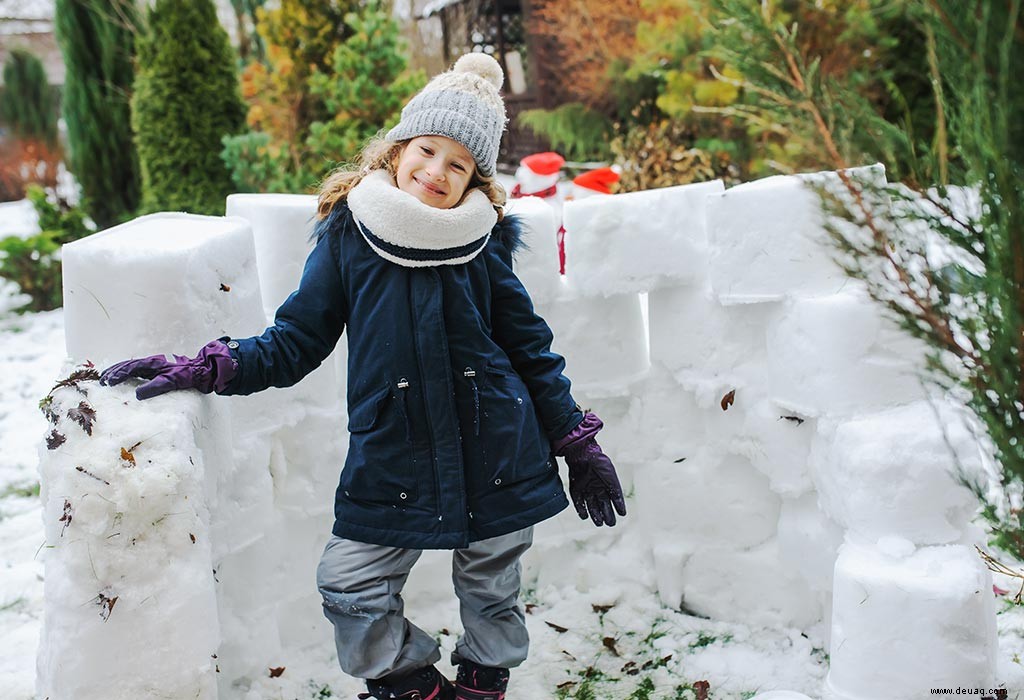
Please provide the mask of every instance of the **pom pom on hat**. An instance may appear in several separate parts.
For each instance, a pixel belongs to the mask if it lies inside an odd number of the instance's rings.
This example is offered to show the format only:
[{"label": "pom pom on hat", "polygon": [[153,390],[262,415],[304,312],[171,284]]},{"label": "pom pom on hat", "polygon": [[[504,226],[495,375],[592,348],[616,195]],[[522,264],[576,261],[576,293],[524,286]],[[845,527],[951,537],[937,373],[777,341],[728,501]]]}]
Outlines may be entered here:
[{"label": "pom pom on hat", "polygon": [[620,177],[617,171],[610,167],[604,167],[584,173],[574,178],[573,182],[576,187],[603,194],[611,194],[611,186],[615,184],[619,181]]},{"label": "pom pom on hat", "polygon": [[457,73],[471,73],[479,76],[486,80],[498,90],[502,87],[504,80],[504,75],[499,63],[490,55],[483,53],[468,53],[459,58],[456,62],[452,70]]}]

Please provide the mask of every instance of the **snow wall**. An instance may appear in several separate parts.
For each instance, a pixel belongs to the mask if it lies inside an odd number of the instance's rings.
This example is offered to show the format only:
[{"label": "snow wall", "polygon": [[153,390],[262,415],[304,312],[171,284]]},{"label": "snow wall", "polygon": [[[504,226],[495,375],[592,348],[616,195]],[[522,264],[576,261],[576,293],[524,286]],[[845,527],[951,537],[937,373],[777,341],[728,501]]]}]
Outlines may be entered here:
[{"label": "snow wall", "polygon": [[[531,197],[510,204],[529,224],[528,248],[517,260],[519,274],[553,330],[579,402],[607,424],[599,439],[618,467],[631,513],[613,529],[592,527],[569,510],[537,527],[534,545],[524,560],[524,587],[569,586],[584,591],[616,579],[659,598],[665,606],[717,619],[817,631],[830,641],[831,669],[821,694],[839,700],[924,699],[930,687],[993,687],[997,634],[990,576],[971,548],[984,537],[971,523],[977,503],[952,477],[956,455],[965,468],[982,468],[983,457],[958,408],[922,385],[923,348],[897,327],[832,260],[816,196],[805,182],[839,183],[834,173],[769,178],[728,189],[715,182],[567,202],[563,210]],[[334,491],[346,448],[344,339],[333,356],[297,386],[246,397],[210,397],[184,391],[137,403],[131,387],[102,388],[87,380],[55,390],[50,409],[54,427],[40,453],[47,539],[44,624],[38,660],[38,692],[51,698],[242,698],[251,680],[332,639],[315,586],[315,565],[330,532]],[[63,253],[68,372],[89,360],[99,368],[123,358],[163,352],[191,353],[216,336],[258,334],[297,283],[308,248],[316,200],[310,195],[232,195],[224,218],[162,213],[146,216],[66,246]],[[450,597],[450,553],[427,552],[404,593],[412,608]],[[567,275],[559,276],[555,234],[560,216],[566,229]],[[885,182],[880,165],[856,173]]]}]

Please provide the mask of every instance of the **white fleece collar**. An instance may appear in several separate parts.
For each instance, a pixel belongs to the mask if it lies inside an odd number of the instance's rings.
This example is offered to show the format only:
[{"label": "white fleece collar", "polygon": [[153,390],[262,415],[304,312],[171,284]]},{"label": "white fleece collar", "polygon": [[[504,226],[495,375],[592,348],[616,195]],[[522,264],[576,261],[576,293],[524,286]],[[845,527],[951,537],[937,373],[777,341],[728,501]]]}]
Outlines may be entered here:
[{"label": "white fleece collar", "polygon": [[480,190],[473,190],[458,207],[440,209],[428,206],[412,195],[400,190],[386,170],[377,170],[368,174],[348,193],[347,202],[362,234],[372,249],[382,257],[397,264],[412,267],[461,264],[470,260],[482,251],[497,220],[497,213],[488,198]]}]

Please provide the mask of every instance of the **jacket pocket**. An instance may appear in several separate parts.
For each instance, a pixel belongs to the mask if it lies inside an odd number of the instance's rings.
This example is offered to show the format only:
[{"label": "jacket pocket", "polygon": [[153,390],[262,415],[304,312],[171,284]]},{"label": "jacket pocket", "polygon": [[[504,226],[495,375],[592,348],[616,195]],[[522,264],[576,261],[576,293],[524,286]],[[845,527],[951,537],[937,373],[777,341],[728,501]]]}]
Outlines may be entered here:
[{"label": "jacket pocket", "polygon": [[386,384],[363,399],[349,410],[348,429],[350,433],[349,449],[341,480],[345,496],[356,500],[393,505],[406,505],[416,501],[419,494],[419,476],[415,467],[411,427],[406,402],[408,384],[401,381],[394,385]]},{"label": "jacket pocket", "polygon": [[531,398],[523,380],[516,374],[496,367],[485,366],[483,381],[479,382],[478,436],[474,436],[481,462],[471,477],[471,489],[476,492],[502,488],[536,477],[550,469],[550,446],[543,434]]}]

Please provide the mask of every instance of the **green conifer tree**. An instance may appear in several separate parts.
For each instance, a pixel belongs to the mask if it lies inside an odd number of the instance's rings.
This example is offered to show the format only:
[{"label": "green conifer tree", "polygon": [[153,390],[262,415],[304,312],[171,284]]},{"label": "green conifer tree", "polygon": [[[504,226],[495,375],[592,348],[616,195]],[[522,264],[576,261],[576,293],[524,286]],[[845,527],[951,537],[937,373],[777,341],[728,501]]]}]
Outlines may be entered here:
[{"label": "green conifer tree", "polygon": [[[961,472],[962,481],[976,493],[990,527],[992,544],[1024,560],[1024,514],[1017,495],[1024,491],[1024,95],[1015,72],[1024,62],[1024,0],[904,0],[905,19],[919,27],[924,45],[934,127],[924,130],[928,140],[906,120],[894,124],[863,89],[864,75],[841,82],[822,78],[819,54],[800,49],[798,27],[781,18],[774,2],[757,4],[742,0],[713,0],[718,12],[717,51],[739,68],[738,86],[755,96],[748,108],[751,118],[783,124],[788,132],[816,146],[824,164],[838,169],[879,159],[888,165],[902,164],[902,184],[879,189],[840,172],[844,187],[840,192],[822,192],[838,260],[911,333],[929,344],[929,378],[969,407],[983,427],[998,464],[998,482],[993,489],[985,475]],[[922,119],[919,99],[914,122]]]},{"label": "green conifer tree", "polygon": [[66,68],[63,107],[70,152],[70,168],[82,188],[85,209],[100,228],[111,226],[133,214],[139,203],[140,189],[138,160],[131,132],[129,96],[134,76],[132,65],[137,18],[132,0],[57,0],[55,19],[56,32]]},{"label": "green conifer tree", "polygon": [[0,97],[0,119],[16,137],[24,139],[37,139],[51,146],[56,145],[57,135],[56,97],[48,82],[42,62],[34,55],[22,49],[14,49],[8,56],[3,69],[4,87]]},{"label": "green conifer tree", "polygon": [[138,71],[132,103],[132,123],[142,171],[142,207],[144,211],[179,210],[208,214],[223,214],[225,196],[235,190],[230,175],[220,156],[222,137],[240,132],[244,128],[245,107],[240,96],[235,57],[225,32],[218,22],[214,6],[210,0],[157,0],[148,15],[146,32],[140,36],[138,48]]},{"label": "green conifer tree", "polygon": [[422,71],[407,73],[408,60],[404,54],[398,25],[378,0],[369,0],[362,10],[346,14],[345,21],[351,33],[342,45],[338,46],[333,55],[333,75],[314,71],[309,80],[312,93],[321,99],[333,119],[312,123],[307,145],[312,153],[316,154],[321,176],[337,165],[356,157],[365,141],[381,130],[397,123],[401,108],[426,82]]},{"label": "green conifer tree", "polygon": [[249,105],[247,120],[251,132],[224,138],[222,157],[232,173],[236,185],[241,191],[302,192],[316,187],[323,171],[324,159],[307,147],[311,124],[332,119],[322,98],[310,90],[310,79],[314,72],[323,80],[334,80],[333,57],[338,46],[351,35],[352,29],[345,21],[345,15],[359,4],[359,0],[279,0],[272,8],[262,7],[256,12],[258,37],[266,46],[266,61],[248,63],[242,73],[242,95]]}]

